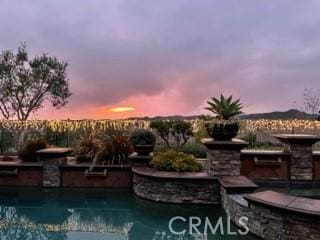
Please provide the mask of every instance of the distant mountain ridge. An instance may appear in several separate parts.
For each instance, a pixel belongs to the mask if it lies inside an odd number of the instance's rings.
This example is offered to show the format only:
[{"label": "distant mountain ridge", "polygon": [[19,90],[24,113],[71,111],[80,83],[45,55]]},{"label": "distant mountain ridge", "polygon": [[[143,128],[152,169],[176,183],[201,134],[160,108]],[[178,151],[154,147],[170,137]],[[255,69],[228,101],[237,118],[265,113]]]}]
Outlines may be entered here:
[{"label": "distant mountain ridge", "polygon": [[[240,119],[256,120],[259,119],[280,120],[293,119],[303,119],[308,120],[315,119],[315,116],[312,115],[302,111],[295,109],[291,109],[287,111],[277,111],[264,113],[244,114],[239,116]],[[204,118],[207,116],[201,115],[184,116],[180,115],[172,115],[174,116],[170,116],[142,117],[132,117],[127,119],[130,120],[145,120],[149,121],[156,120],[193,120],[199,118]]]},{"label": "distant mountain ridge", "polygon": [[266,113],[259,113],[242,115],[241,114],[240,119],[250,119],[254,120],[259,119],[281,120],[290,119],[304,119],[308,120],[315,119],[315,116],[312,115],[302,111],[300,111],[296,109],[291,109],[287,111],[277,111]]},{"label": "distant mountain ridge", "polygon": [[193,120],[204,116],[202,115],[197,115],[187,116],[177,115],[174,115],[170,116],[163,116],[147,117],[149,116],[143,117],[131,117],[127,119],[130,120],[145,120],[149,121],[156,120]]}]

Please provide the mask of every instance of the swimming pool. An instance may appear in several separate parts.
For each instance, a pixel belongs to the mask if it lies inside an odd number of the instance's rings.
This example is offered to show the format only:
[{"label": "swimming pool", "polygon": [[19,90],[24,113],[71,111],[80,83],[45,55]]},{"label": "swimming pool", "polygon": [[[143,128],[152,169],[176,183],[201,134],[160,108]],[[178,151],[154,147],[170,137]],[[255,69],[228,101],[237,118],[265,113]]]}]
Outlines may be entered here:
[{"label": "swimming pool", "polygon": [[[197,206],[160,204],[136,198],[130,190],[79,189],[11,188],[0,188],[0,240],[7,240],[105,240],[123,240],[128,239],[133,240],[182,239],[255,239],[247,236],[235,235],[226,235],[228,220],[222,208],[217,206]],[[189,227],[188,221],[182,222],[181,218],[188,220],[191,217],[197,217],[203,221],[207,216],[211,223],[215,223],[222,215],[225,231],[223,235],[219,230],[216,235],[201,236],[196,234],[190,235],[187,230],[184,235],[177,236],[169,231],[169,220],[180,215],[180,220],[175,223],[173,228],[180,231]],[[235,232],[239,230],[232,224],[230,231]],[[203,230],[205,220],[198,228]]]}]

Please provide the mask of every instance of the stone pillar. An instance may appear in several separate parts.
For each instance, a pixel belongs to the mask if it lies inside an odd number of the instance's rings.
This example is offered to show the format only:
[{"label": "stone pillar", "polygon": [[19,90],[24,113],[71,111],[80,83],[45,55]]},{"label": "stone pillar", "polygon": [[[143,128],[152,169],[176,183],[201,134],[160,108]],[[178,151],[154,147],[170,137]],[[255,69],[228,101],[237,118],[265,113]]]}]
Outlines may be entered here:
[{"label": "stone pillar", "polygon": [[249,144],[246,142],[238,139],[234,139],[231,141],[216,141],[212,139],[202,139],[203,144],[207,147],[207,157],[208,165],[207,169],[209,175],[214,176],[240,176],[241,163],[240,156],[241,149],[245,148]]},{"label": "stone pillar", "polygon": [[73,150],[70,148],[45,148],[47,149],[42,149],[37,151],[36,153],[38,158],[38,160],[43,162],[43,169],[42,186],[47,187],[60,187],[61,183],[61,177],[60,166],[61,164],[65,164],[67,161],[67,157]]},{"label": "stone pillar", "polygon": [[312,135],[288,134],[280,134],[275,136],[278,140],[288,145],[289,147],[287,151],[291,154],[290,165],[289,163],[290,171],[290,180],[313,180],[313,158],[312,145],[317,142],[320,138],[318,136]]},{"label": "stone pillar", "polygon": [[45,187],[60,187],[61,183],[61,176],[60,167],[61,159],[48,159],[44,161],[43,162],[43,169],[42,186]]},{"label": "stone pillar", "polygon": [[313,162],[312,145],[292,144],[291,144],[289,150],[290,148],[291,156],[291,163],[290,172],[291,180],[312,180],[313,178]]}]

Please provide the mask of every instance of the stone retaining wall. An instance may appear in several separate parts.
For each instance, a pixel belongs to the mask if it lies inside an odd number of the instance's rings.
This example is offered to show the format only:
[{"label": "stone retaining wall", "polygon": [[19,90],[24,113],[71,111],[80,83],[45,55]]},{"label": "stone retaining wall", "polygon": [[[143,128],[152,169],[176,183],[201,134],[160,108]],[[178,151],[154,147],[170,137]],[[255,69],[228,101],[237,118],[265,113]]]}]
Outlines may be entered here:
[{"label": "stone retaining wall", "polygon": [[250,210],[249,227],[250,231],[261,237],[265,239],[275,240],[279,239],[286,240],[320,240],[320,222],[319,218],[311,217],[307,215],[303,214],[298,214],[288,211],[279,210],[261,205],[254,204],[250,204]]},{"label": "stone retaining wall", "polygon": [[[316,240],[320,239],[320,216],[313,213],[311,214],[307,211],[305,212],[299,208],[291,210],[280,206],[282,205],[277,203],[285,200],[280,196],[277,197],[274,204],[269,204],[246,201],[243,194],[228,194],[222,187],[221,192],[221,202],[227,214],[236,225],[240,217],[244,216],[248,218],[248,225],[251,234],[253,234],[260,238],[270,240]],[[303,201],[303,198],[299,198],[298,201]],[[294,198],[293,196],[287,196]]]},{"label": "stone retaining wall", "polygon": [[[101,177],[87,177],[83,172],[91,166],[82,164],[82,170],[80,170],[73,164],[65,164],[59,165],[66,173],[59,173],[56,166],[53,172],[50,165],[47,169],[42,162],[28,163],[21,162],[18,158],[14,162],[2,161],[3,157],[0,157],[0,186],[41,186],[43,183],[43,173],[49,173],[45,175],[49,183],[52,182],[59,182],[59,174],[61,177],[62,183],[57,185],[66,186],[92,187],[96,186],[107,187],[122,187],[124,186],[131,187],[132,179],[129,166],[124,170],[118,171],[112,175],[112,180],[110,175],[108,181],[105,180]],[[289,184],[289,171],[288,167],[290,158],[290,154],[281,151],[245,150],[241,152],[241,175],[245,176],[255,181],[260,184],[277,185],[284,183],[284,187]],[[320,184],[320,152],[313,152],[313,184]],[[203,165],[205,171],[210,172],[209,162],[206,158],[197,160]],[[12,172],[17,168],[17,174],[1,174],[1,172]],[[57,175],[58,179],[54,176]]]},{"label": "stone retaining wall", "polygon": [[133,188],[136,195],[143,198],[158,202],[174,203],[187,204],[219,204],[220,202],[219,184],[217,179],[207,178],[209,179],[193,178],[178,178],[154,176],[153,174],[148,175],[146,174],[140,174],[133,168]]},{"label": "stone retaining wall", "polygon": [[227,194],[227,192],[222,186],[221,188],[221,204],[224,209],[226,213],[235,224],[238,225],[239,221],[239,218],[243,216],[248,216],[250,212],[250,210],[248,207],[247,202],[242,200],[243,196],[242,194]]}]

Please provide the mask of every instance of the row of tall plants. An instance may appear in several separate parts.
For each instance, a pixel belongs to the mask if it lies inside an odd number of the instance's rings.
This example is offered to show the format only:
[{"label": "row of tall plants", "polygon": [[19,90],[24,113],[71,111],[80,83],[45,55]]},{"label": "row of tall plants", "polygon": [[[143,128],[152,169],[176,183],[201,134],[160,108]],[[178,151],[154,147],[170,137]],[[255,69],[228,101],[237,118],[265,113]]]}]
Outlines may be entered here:
[{"label": "row of tall plants", "polygon": [[[64,147],[75,147],[79,138],[94,130],[113,133],[119,131],[124,132],[129,134],[134,128],[149,128],[151,122],[147,120],[104,120],[54,121],[14,121],[0,120],[0,154],[14,154],[26,140],[36,137],[40,137],[47,140],[48,144]],[[282,133],[320,134],[320,122],[311,120],[267,120],[262,119],[258,120],[238,120],[241,136],[245,136],[250,134],[263,133],[267,134]],[[176,138],[180,140],[180,145],[182,149],[191,148],[196,148],[200,139],[207,136],[206,121],[201,119],[183,121],[191,126],[192,135],[188,134],[183,136],[167,134],[172,131],[168,125],[161,123],[157,123],[165,139],[157,135],[157,148],[162,148],[167,147],[167,140],[170,146],[177,145]],[[189,138],[185,144],[185,138]]]}]

